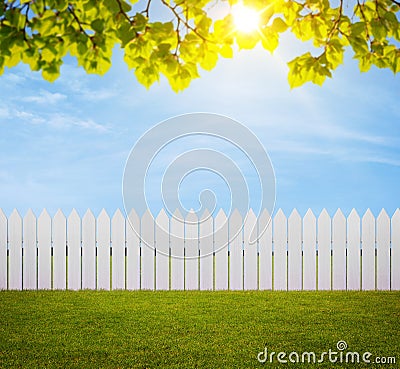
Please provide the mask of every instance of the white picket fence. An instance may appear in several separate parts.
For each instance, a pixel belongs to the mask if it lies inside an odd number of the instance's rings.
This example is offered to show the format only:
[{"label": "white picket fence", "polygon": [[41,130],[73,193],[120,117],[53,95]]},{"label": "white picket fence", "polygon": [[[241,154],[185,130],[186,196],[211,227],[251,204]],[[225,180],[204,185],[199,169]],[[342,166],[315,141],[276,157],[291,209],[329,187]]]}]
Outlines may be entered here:
[{"label": "white picket fence", "polygon": [[[67,218],[59,210],[52,219],[45,209],[37,219],[31,210],[22,219],[16,210],[7,218],[0,208],[0,289],[20,290],[49,289],[98,289],[217,290],[361,290],[400,290],[400,212],[398,208],[391,219],[384,210],[375,218],[369,209],[361,218],[354,209],[347,219],[339,208],[332,219],[324,209],[317,218],[310,209],[303,219],[295,209],[287,219],[282,210],[278,211],[264,233],[260,234],[255,245],[248,242],[248,236],[256,223],[258,230],[264,229],[270,218],[265,210],[258,219],[250,209],[242,231],[233,239],[228,231],[244,223],[242,217],[236,210],[228,219],[223,211],[198,223],[194,214],[189,213],[185,224],[169,216],[162,210],[155,221],[148,210],[141,219],[133,211],[129,217],[135,228],[141,230],[140,236],[118,209],[112,218],[103,210],[97,219],[89,209],[81,219],[75,210]],[[145,238],[154,248],[146,247],[141,240]],[[189,258],[187,250],[196,250]]]}]

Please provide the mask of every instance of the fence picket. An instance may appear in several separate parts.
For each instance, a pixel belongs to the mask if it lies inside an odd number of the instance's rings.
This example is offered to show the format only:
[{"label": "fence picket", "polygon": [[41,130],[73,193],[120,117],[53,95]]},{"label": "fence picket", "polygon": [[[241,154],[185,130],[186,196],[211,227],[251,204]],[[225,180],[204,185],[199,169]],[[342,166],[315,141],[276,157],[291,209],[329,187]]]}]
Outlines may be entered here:
[{"label": "fence picket", "polygon": [[129,290],[135,290],[140,289],[140,219],[136,212],[132,209],[129,214],[126,223],[126,246],[127,250],[126,273],[126,288]]},{"label": "fence picket", "polygon": [[228,220],[222,208],[217,214],[215,218],[214,231],[214,242],[215,264],[215,290],[228,290],[228,243],[229,239],[228,228]]},{"label": "fence picket", "polygon": [[2,209],[0,207],[0,290],[6,290],[8,286],[7,285],[7,259],[8,261],[7,252],[7,218]]},{"label": "fence picket", "polygon": [[155,254],[154,237],[154,220],[151,212],[147,209],[142,218],[141,223],[141,285],[141,289],[148,290],[153,290],[155,286],[154,271]]},{"label": "fence picket", "polygon": [[97,253],[98,257],[97,280],[97,288],[99,289],[110,290],[110,239],[111,241],[110,232],[110,219],[104,208],[100,214],[97,220]]},{"label": "fence picket", "polygon": [[31,209],[29,209],[23,220],[23,289],[29,290],[33,290],[37,288],[36,284],[37,282],[37,246],[36,223],[36,218],[34,214]]},{"label": "fence picket", "polygon": [[259,238],[258,242],[259,252],[259,290],[272,290],[272,224],[271,217],[268,211],[264,209],[261,214],[258,221],[258,226]]},{"label": "fence picket", "polygon": [[199,285],[198,274],[198,265],[199,261],[198,258],[199,254],[198,243],[198,218],[194,212],[190,211],[186,216],[185,225],[185,290],[194,290],[198,289]]},{"label": "fence picket", "polygon": [[390,290],[390,219],[388,215],[385,210],[382,210],[379,215],[377,219],[376,230],[377,254],[377,290]]},{"label": "fence picket", "polygon": [[206,209],[201,218],[199,224],[199,241],[200,259],[199,257],[200,265],[200,290],[212,290],[213,288],[213,224],[213,219],[211,215],[207,209]]},{"label": "fence picket", "polygon": [[77,290],[81,289],[81,227],[80,218],[78,214],[75,209],[73,209],[67,220],[67,238],[68,260],[68,265],[67,269],[68,277],[68,281],[67,285],[69,290]]},{"label": "fence picket", "polygon": [[391,225],[391,290],[400,290],[400,210],[397,208],[392,218]]},{"label": "fence picket", "polygon": [[249,290],[258,290],[258,257],[257,242],[250,243],[253,238],[252,233],[257,225],[257,218],[252,209],[250,209],[245,220],[243,231],[244,257],[244,289]]},{"label": "fence picket", "polygon": [[331,219],[325,208],[323,210],[318,218],[318,230],[317,234],[318,252],[318,290],[331,290],[331,276],[332,272],[331,265]]},{"label": "fence picket", "polygon": [[316,233],[316,218],[311,209],[308,209],[304,218],[303,225],[303,290],[316,290],[316,242],[317,238]]},{"label": "fence picket", "polygon": [[302,221],[300,215],[295,208],[288,219],[288,290],[302,290]]},{"label": "fence picket", "polygon": [[375,290],[375,219],[369,208],[364,215],[362,219],[362,265],[361,269],[362,286],[362,290]]},{"label": "fence picket", "polygon": [[333,284],[332,286],[334,290],[346,290],[346,219],[344,215],[340,209],[338,209],[333,218],[332,226],[332,230],[333,270]]},{"label": "fence picket", "polygon": [[125,219],[119,208],[115,213],[111,221],[111,235],[112,257],[112,289],[115,290],[121,289],[125,289]]},{"label": "fence picket", "polygon": [[282,210],[280,208],[274,218],[273,229],[273,242],[274,264],[274,290],[287,290],[287,220]]},{"label": "fence picket", "polygon": [[38,219],[37,226],[37,237],[38,245],[37,243],[38,253],[38,289],[51,289],[51,218],[45,208]]},{"label": "fence picket", "polygon": [[96,221],[94,216],[90,209],[88,209],[85,214],[82,220],[82,289],[96,289],[96,225]]},{"label": "fence picket", "polygon": [[156,219],[156,226],[155,230],[156,242],[156,290],[169,290],[169,219],[163,208],[158,215]]},{"label": "fence picket", "polygon": [[58,210],[53,219],[52,234],[53,244],[53,289],[58,289],[62,290],[66,289],[66,218],[60,209]]},{"label": "fence picket", "polygon": [[14,290],[22,290],[22,219],[17,210],[14,210],[11,215],[9,219],[8,227],[9,235],[9,268],[8,273],[9,285],[9,289]]},{"label": "fence picket", "polygon": [[170,245],[172,258],[171,259],[171,289],[176,290],[184,290],[184,221],[182,216],[178,210],[176,210],[173,215],[170,222],[171,235],[170,236]]},{"label": "fence picket", "polygon": [[229,248],[229,286],[230,290],[243,290],[243,244],[242,221],[242,216],[236,209],[232,214],[229,219],[229,239],[230,243]]},{"label": "fence picket", "polygon": [[360,218],[354,208],[350,214],[347,221],[347,237],[348,241],[347,248],[347,290],[360,290],[360,224]]}]

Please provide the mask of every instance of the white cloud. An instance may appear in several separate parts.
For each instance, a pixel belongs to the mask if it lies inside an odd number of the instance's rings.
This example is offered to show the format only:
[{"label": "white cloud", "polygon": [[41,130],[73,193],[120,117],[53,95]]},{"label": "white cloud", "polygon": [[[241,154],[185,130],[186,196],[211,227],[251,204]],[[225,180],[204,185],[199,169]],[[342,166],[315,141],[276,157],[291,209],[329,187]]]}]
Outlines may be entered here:
[{"label": "white cloud", "polygon": [[40,104],[49,104],[51,105],[56,104],[59,102],[67,99],[67,96],[63,94],[57,92],[53,93],[45,90],[40,90],[38,94],[25,97],[22,98],[22,101],[30,102]]},{"label": "white cloud", "polygon": [[97,123],[91,119],[82,119],[72,116],[64,114],[53,114],[48,117],[48,124],[54,127],[59,128],[65,128],[76,127],[84,129],[94,130],[98,132],[105,132],[109,129],[104,125]]},{"label": "white cloud", "polygon": [[8,108],[4,106],[5,107],[0,106],[0,119],[6,119],[10,117],[10,112]]}]

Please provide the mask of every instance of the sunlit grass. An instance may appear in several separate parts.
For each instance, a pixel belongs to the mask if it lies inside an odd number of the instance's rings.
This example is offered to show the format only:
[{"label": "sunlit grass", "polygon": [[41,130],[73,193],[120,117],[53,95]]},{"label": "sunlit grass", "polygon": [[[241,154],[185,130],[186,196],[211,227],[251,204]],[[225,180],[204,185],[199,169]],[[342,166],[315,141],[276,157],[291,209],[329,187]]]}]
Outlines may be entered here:
[{"label": "sunlit grass", "polygon": [[[72,367],[93,368],[253,368],[263,366],[257,362],[257,354],[267,345],[269,351],[314,351],[318,353],[336,348],[338,340],[346,340],[351,351],[369,351],[374,355],[396,356],[400,362],[400,293],[396,292],[188,292],[114,291],[110,292],[82,291],[78,292],[64,291],[7,292],[3,291],[0,295],[1,322],[0,327],[0,368]],[[332,368],[332,363],[326,362],[320,366]],[[296,367],[300,364],[284,364],[284,366]],[[302,363],[300,367],[312,367]],[[341,364],[333,367],[345,367]]]}]

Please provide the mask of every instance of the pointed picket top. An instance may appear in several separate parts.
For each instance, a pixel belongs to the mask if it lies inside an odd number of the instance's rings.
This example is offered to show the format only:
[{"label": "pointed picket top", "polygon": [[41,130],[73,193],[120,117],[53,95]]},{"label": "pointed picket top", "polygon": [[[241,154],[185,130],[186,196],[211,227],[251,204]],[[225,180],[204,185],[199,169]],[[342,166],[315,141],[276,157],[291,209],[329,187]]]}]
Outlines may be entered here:
[{"label": "pointed picket top", "polygon": [[311,222],[311,223],[316,221],[316,217],[311,209],[309,208],[306,213],[304,217],[304,221],[305,223],[307,222]]},{"label": "pointed picket top", "polygon": [[322,221],[326,222],[328,220],[330,221],[331,219],[329,214],[325,208],[321,211],[321,212],[318,218],[318,221]]},{"label": "pointed picket top", "polygon": [[382,209],[377,218],[377,220],[378,222],[389,221],[390,218],[385,209]]},{"label": "pointed picket top", "polygon": [[286,221],[287,218],[286,217],[282,209],[278,209],[278,210],[274,218],[275,223],[277,221]]},{"label": "pointed picket top", "polygon": [[271,216],[268,210],[264,208],[259,216],[259,222],[264,224],[266,223],[270,223],[271,217]]},{"label": "pointed picket top", "polygon": [[257,218],[252,208],[250,208],[247,213],[247,218],[250,218],[252,220]]},{"label": "pointed picket top", "polygon": [[69,216],[68,217],[68,223],[74,222],[74,223],[78,224],[80,221],[80,217],[78,213],[75,208],[73,208]]},{"label": "pointed picket top", "polygon": [[243,221],[242,217],[240,213],[237,209],[235,209],[229,218],[229,237],[230,241],[232,241],[238,237],[242,238],[241,237],[241,232],[243,224],[242,221]]},{"label": "pointed picket top", "polygon": [[57,221],[65,220],[66,218],[61,209],[58,209],[55,215],[54,216],[54,220]]},{"label": "pointed picket top", "polygon": [[127,231],[128,233],[130,229],[131,230],[138,236],[140,236],[140,219],[137,213],[133,208],[129,213],[127,217]]},{"label": "pointed picket top", "polygon": [[[156,222],[155,227],[156,225],[156,234],[159,233],[164,232],[162,233],[166,234],[167,240],[169,236],[169,218],[167,214],[164,209],[161,209],[161,210],[157,216],[155,222]],[[167,249],[167,245],[166,245],[162,247],[166,250]]]},{"label": "pointed picket top", "polygon": [[245,235],[245,242],[247,242],[251,245],[254,245],[257,241],[257,217],[252,209],[250,209],[247,214],[245,221],[244,229]]},{"label": "pointed picket top", "polygon": [[118,222],[118,221],[120,222],[125,220],[124,216],[120,209],[118,208],[115,212],[112,218],[112,222]]},{"label": "pointed picket top", "polygon": [[51,219],[51,217],[47,210],[45,209],[43,209],[39,217],[39,220],[43,220],[43,221]]},{"label": "pointed picket top", "polygon": [[212,215],[208,209],[206,208],[203,213],[199,218],[199,219],[201,223],[207,221]]},{"label": "pointed picket top", "polygon": [[154,218],[150,210],[148,209],[146,209],[146,210],[142,217],[142,223],[150,223],[154,222]]},{"label": "pointed picket top", "polygon": [[296,210],[298,209],[293,209],[293,210],[290,215],[288,219],[290,221],[301,221],[301,217],[298,211]]},{"label": "pointed picket top", "polygon": [[196,213],[193,209],[190,209],[187,215],[186,216],[185,223],[187,224],[191,224],[193,225],[198,223],[198,217]]},{"label": "pointed picket top", "polygon": [[[230,228],[230,233],[232,236],[232,231],[236,234],[242,227],[242,220],[243,222],[242,216],[238,210],[239,209],[235,209],[232,213],[229,218]],[[231,239],[233,238],[231,237],[230,237]]]},{"label": "pointed picket top", "polygon": [[110,219],[110,218],[106,210],[103,208],[98,216],[98,220],[101,221],[99,220],[105,221],[109,221]]},{"label": "pointed picket top", "polygon": [[234,217],[238,218],[236,217],[240,217],[242,220],[242,216],[238,209],[236,209],[238,208],[234,209],[232,213],[230,214],[230,218]]},{"label": "pointed picket top", "polygon": [[17,209],[14,209],[11,214],[10,216],[10,220],[12,218],[20,218],[22,219],[20,214],[19,214]]},{"label": "pointed picket top", "polygon": [[392,222],[398,222],[396,223],[400,224],[400,209],[398,208],[397,208],[392,217]]},{"label": "pointed picket top", "polygon": [[87,210],[84,215],[82,219],[82,222],[91,222],[96,219],[95,218],[95,217],[92,211],[90,210],[92,209],[87,209]]},{"label": "pointed picket top", "polygon": [[33,211],[29,208],[27,212],[24,217],[24,222],[28,221],[32,221],[36,220],[36,217]]},{"label": "pointed picket top", "polygon": [[156,221],[157,225],[163,225],[168,224],[169,217],[163,207],[158,214],[156,218]]},{"label": "pointed picket top", "polygon": [[38,238],[39,244],[42,239],[47,240],[51,241],[51,217],[49,213],[48,213],[46,209],[44,209],[41,213],[38,219]]},{"label": "pointed picket top", "polygon": [[375,219],[375,218],[371,210],[370,209],[369,207],[363,216],[362,219],[367,218],[371,218]]},{"label": "pointed picket top", "polygon": [[348,221],[349,223],[354,222],[358,222],[360,221],[360,217],[355,209],[353,208],[348,217]]},{"label": "pointed picket top", "polygon": [[340,208],[339,208],[334,215],[333,218],[334,221],[344,221],[346,220],[345,216]]},{"label": "pointed picket top", "polygon": [[272,218],[268,210],[267,209],[263,209],[263,210],[259,216],[258,219],[258,239],[260,239],[264,234],[267,230],[268,228],[272,227]]},{"label": "pointed picket top", "polygon": [[383,208],[377,218],[376,227],[376,233],[377,241],[379,240],[383,242],[389,241],[390,229],[390,219],[387,213]]},{"label": "pointed picket top", "polygon": [[227,219],[227,217],[223,209],[221,208],[218,212],[215,218],[215,222],[218,224],[220,224],[226,221]]},{"label": "pointed picket top", "polygon": [[171,220],[173,220],[180,223],[184,223],[184,217],[181,212],[180,212],[178,208],[173,212]]}]

